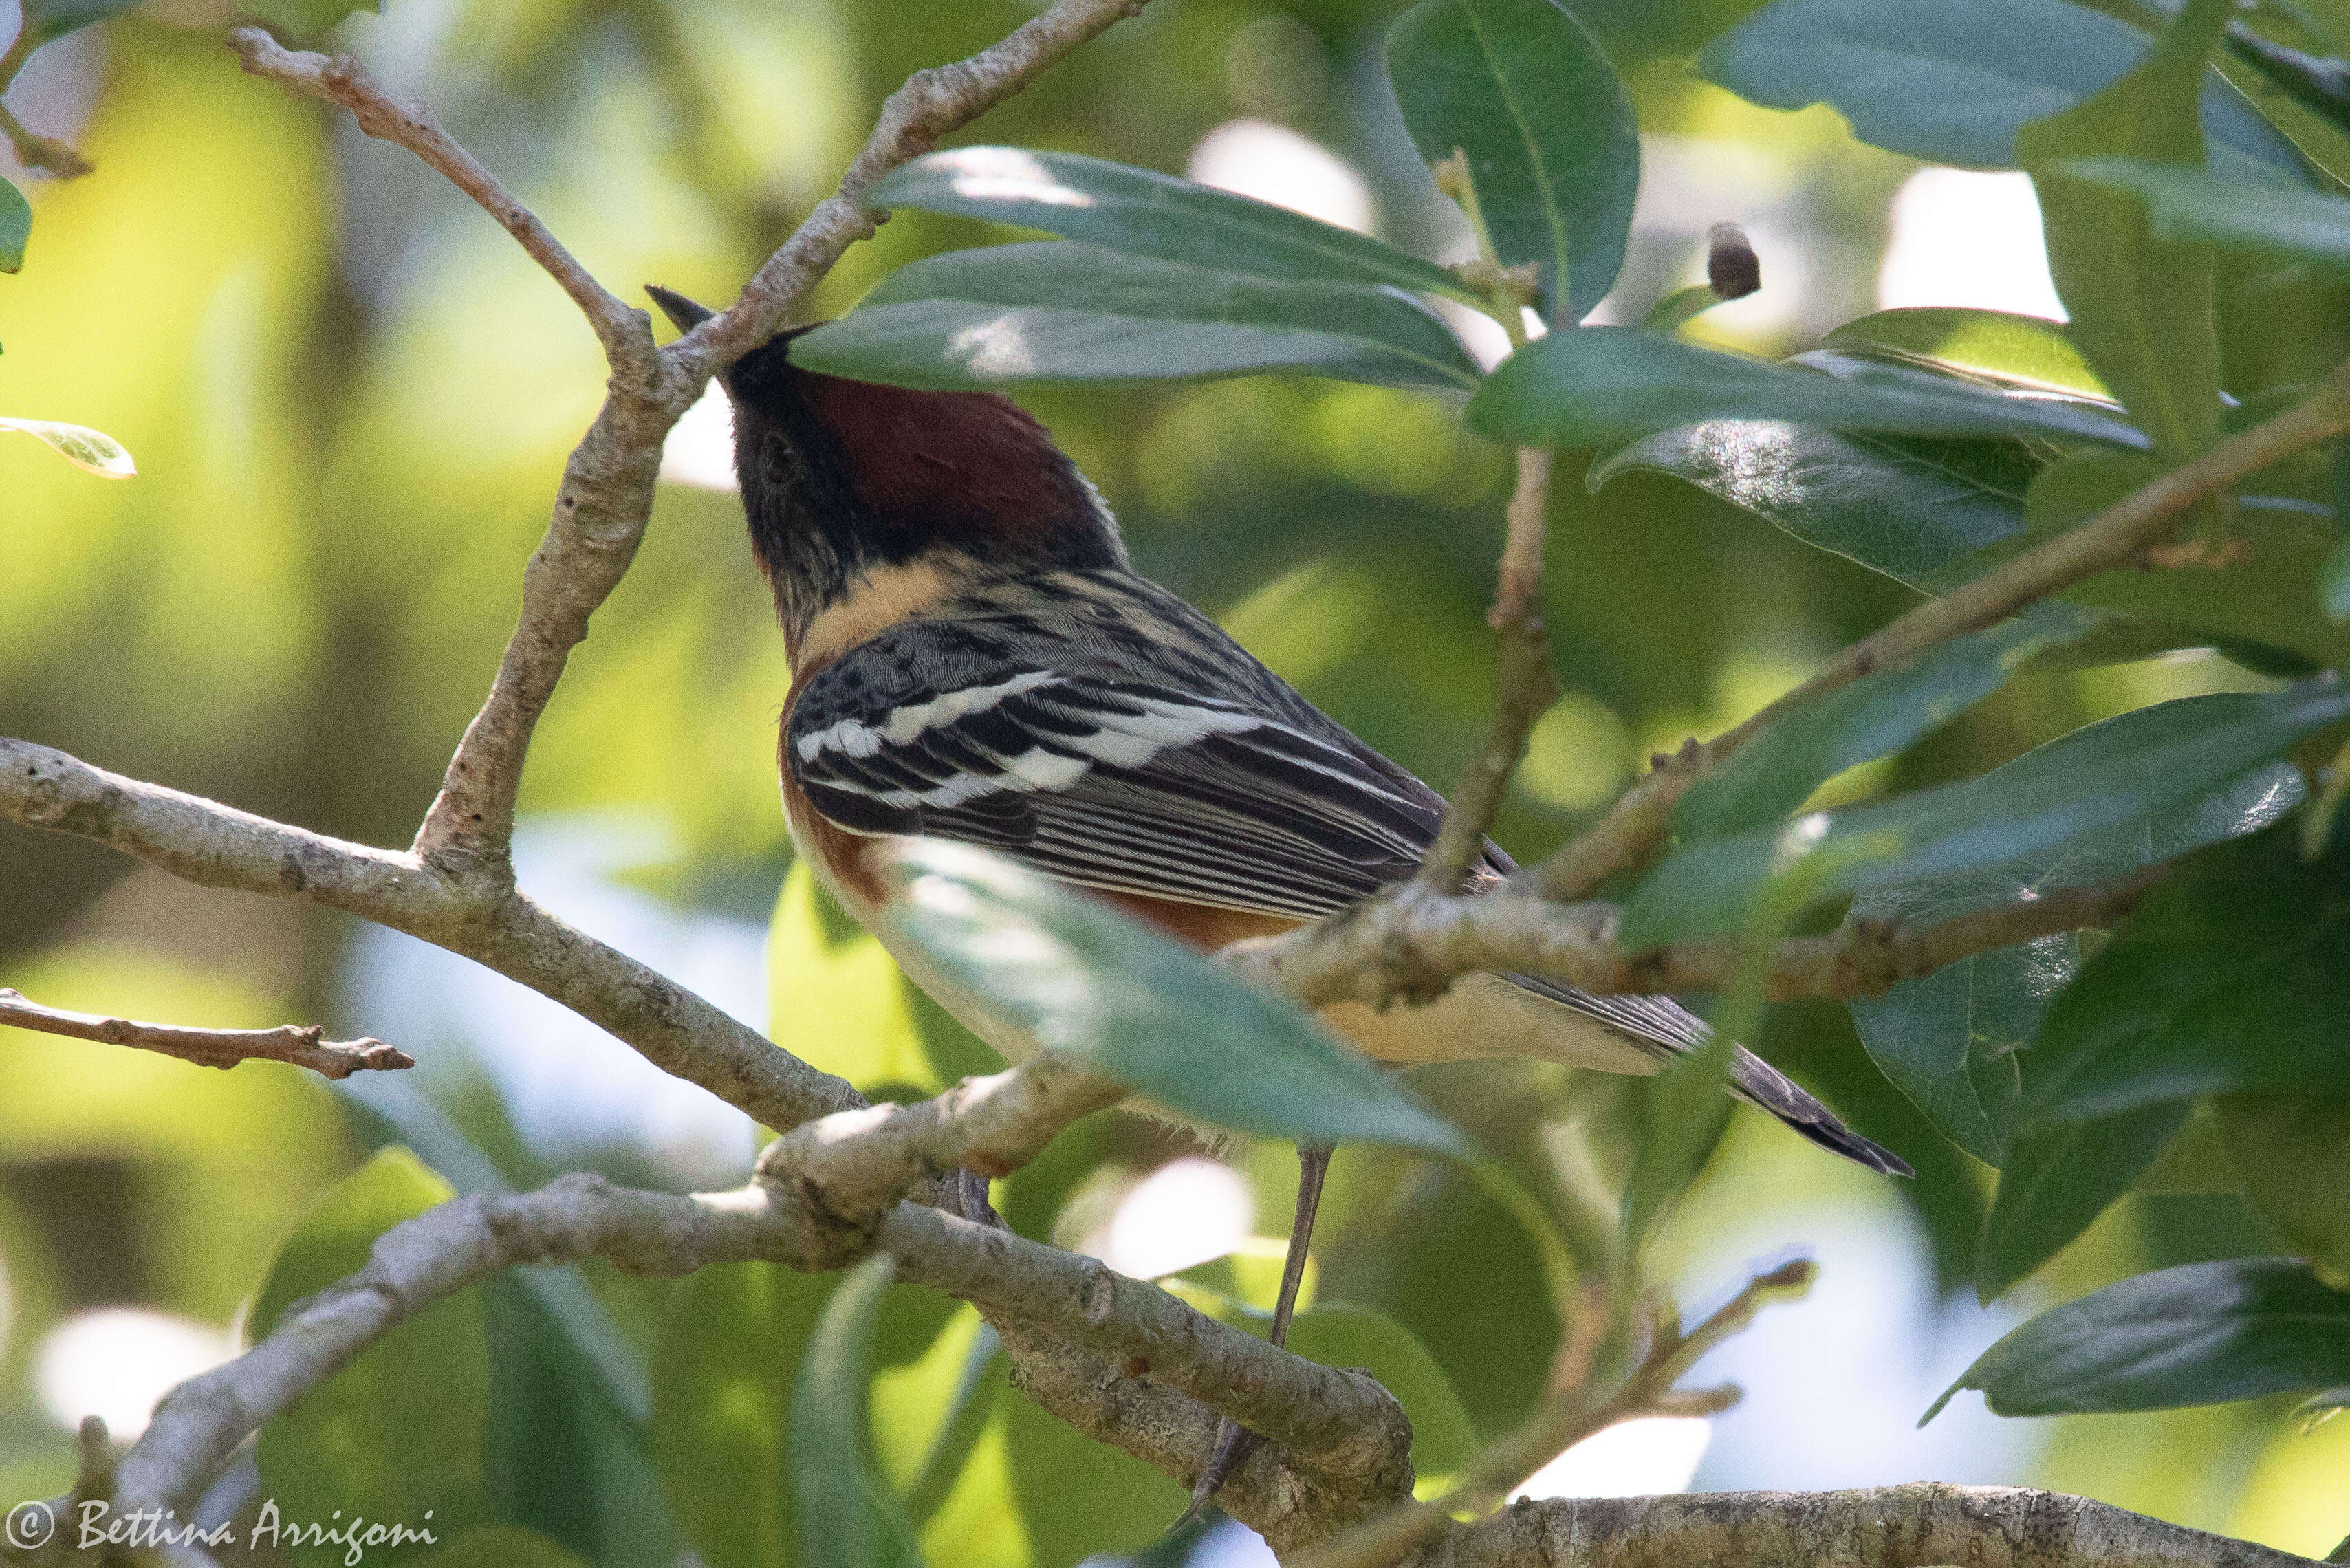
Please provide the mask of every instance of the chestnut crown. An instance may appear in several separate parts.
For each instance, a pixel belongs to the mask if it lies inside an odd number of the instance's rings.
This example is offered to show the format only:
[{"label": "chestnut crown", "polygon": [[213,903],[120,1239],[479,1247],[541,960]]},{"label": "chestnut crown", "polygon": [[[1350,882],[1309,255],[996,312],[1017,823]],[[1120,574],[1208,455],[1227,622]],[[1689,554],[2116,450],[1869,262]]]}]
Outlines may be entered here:
[{"label": "chestnut crown", "polygon": [[[787,329],[737,361],[720,379],[733,404],[737,473],[754,553],[772,582],[788,630],[804,624],[870,572],[943,549],[1007,572],[1123,567],[1128,562],[1113,520],[1091,485],[1033,416],[999,393],[916,389],[853,380],[803,369],[790,361],[790,344],[809,327]],[[688,329],[712,313],[668,289],[648,288],[673,321]]]}]

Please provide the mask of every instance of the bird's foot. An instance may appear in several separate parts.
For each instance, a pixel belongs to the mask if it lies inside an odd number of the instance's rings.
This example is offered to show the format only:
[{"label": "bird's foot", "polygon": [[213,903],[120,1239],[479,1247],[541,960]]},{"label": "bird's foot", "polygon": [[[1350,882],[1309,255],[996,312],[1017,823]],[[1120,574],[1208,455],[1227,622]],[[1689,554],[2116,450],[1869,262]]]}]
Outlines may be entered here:
[{"label": "bird's foot", "polygon": [[1220,1421],[1216,1440],[1210,1458],[1195,1483],[1191,1502],[1182,1514],[1169,1528],[1170,1534],[1201,1517],[1213,1501],[1218,1491],[1258,1439],[1254,1434],[1227,1417]]},{"label": "bird's foot", "polygon": [[993,1209],[990,1200],[991,1185],[988,1179],[968,1169],[959,1168],[947,1178],[953,1210],[968,1220],[996,1230],[1009,1230],[1007,1224]]}]

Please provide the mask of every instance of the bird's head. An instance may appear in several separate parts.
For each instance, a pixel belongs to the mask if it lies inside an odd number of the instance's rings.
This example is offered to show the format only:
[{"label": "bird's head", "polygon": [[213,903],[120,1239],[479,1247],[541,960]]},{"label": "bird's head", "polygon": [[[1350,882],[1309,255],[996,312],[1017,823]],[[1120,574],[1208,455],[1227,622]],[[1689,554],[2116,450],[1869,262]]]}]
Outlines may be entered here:
[{"label": "bird's head", "polygon": [[[874,571],[942,554],[962,556],[984,570],[1012,573],[1126,565],[1116,526],[1099,496],[1037,421],[1008,399],[993,393],[915,389],[853,380],[802,369],[789,357],[802,327],[785,330],[742,358],[719,378],[733,406],[736,468],[754,552],[772,582],[787,632],[796,637],[817,614],[853,591]],[[647,290],[678,326],[689,329],[712,312],[681,296],[654,286]]]}]

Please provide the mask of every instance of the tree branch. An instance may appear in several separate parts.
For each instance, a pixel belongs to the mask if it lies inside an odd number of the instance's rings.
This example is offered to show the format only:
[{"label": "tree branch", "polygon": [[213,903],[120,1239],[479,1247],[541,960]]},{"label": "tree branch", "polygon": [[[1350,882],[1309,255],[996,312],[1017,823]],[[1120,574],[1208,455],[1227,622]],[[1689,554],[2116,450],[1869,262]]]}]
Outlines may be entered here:
[{"label": "tree branch", "polygon": [[863,1224],[920,1183],[962,1168],[991,1179],[1007,1175],[1033,1158],[1058,1133],[1084,1115],[1116,1105],[1129,1093],[1125,1086],[1075,1066],[1047,1051],[1003,1074],[969,1079],[929,1100],[910,1106],[887,1103],[837,1113],[795,1128],[767,1147],[757,1163],[762,1179],[799,1191],[837,1224]]},{"label": "tree branch", "polygon": [[[1619,910],[1606,903],[1557,904],[1506,886],[1486,896],[1387,896],[1296,931],[1234,943],[1220,956],[1242,973],[1312,1008],[1352,1001],[1381,1008],[1399,999],[1419,1004],[1436,999],[1461,975],[1474,972],[1521,972],[1567,982],[1595,994],[1725,992],[1733,987],[1744,957],[1739,939],[1703,940],[1659,949],[1627,950],[1616,939]],[[1853,921],[1831,932],[1779,942],[1765,983],[1766,1000],[1877,995],[1900,981],[1922,977],[1965,957],[2065,931],[2111,925],[2166,871],[2158,866],[2119,882],[2057,889],[1923,926],[1880,920]]]},{"label": "tree branch", "polygon": [[388,1231],[374,1243],[367,1268],[291,1309],[266,1337],[241,1356],[172,1390],[116,1470],[115,1509],[186,1508],[246,1438],[373,1343],[432,1303],[507,1268],[604,1257],[629,1272],[674,1276],[718,1262],[760,1260],[811,1271],[838,1269],[871,1249],[891,1255],[901,1277],[971,1301],[1041,1335],[1023,1361],[1045,1376],[1066,1376],[1062,1345],[1093,1353],[1080,1366],[1146,1366],[1150,1379],[1260,1429],[1317,1475],[1388,1475],[1409,1492],[1409,1424],[1389,1395],[1366,1374],[1322,1367],[1204,1316],[1157,1287],[1118,1276],[1100,1263],[910,1203],[900,1203],[865,1232],[846,1231],[792,1190],[763,1180],[733,1192],[677,1196],[622,1189],[596,1175],[574,1174],[530,1194],[485,1194],[450,1201]]},{"label": "tree branch", "polygon": [[203,798],[112,774],[47,747],[0,736],[0,818],[101,842],[196,884],[299,898],[343,910],[444,947],[546,995],[610,1032],[663,1070],[699,1085],[771,1127],[787,1127],[863,1102],[846,1082],[815,1068],[676,982],[559,920],[526,897],[513,892],[485,907],[468,889],[411,854],[359,846],[255,815]]},{"label": "tree branch", "polygon": [[1958,1486],[1922,1482],[1887,1488],[1812,1493],[1741,1492],[1621,1499],[1563,1500],[1521,1504],[1454,1530],[1415,1562],[1415,1568],[1520,1568],[1572,1562],[1578,1568],[1683,1568],[1694,1563],[1733,1568],[1926,1568],[1960,1563],[1970,1568],[2306,1568],[2308,1559],[2162,1521],[2085,1499],[2032,1489]]},{"label": "tree branch", "polygon": [[260,26],[243,26],[231,30],[228,42],[242,58],[244,70],[348,109],[363,134],[406,148],[488,213],[563,289],[589,322],[615,371],[644,376],[651,369],[654,353],[648,316],[629,306],[607,291],[491,171],[446,133],[422,99],[395,99],[372,79],[351,56],[286,50]]},{"label": "tree branch", "polygon": [[1500,635],[1495,714],[1486,746],[1471,766],[1448,806],[1438,836],[1411,886],[1440,896],[1458,893],[1468,868],[1477,860],[1511,779],[1523,757],[1531,730],[1557,696],[1558,686],[1550,664],[1541,595],[1553,454],[1544,448],[1519,448],[1515,488],[1507,507],[1505,544],[1498,566],[1496,594],[1487,621]]},{"label": "tree branch", "polygon": [[1582,898],[1608,877],[1640,865],[1669,834],[1672,814],[1680,798],[1705,769],[1796,706],[1823,692],[1904,661],[1950,638],[1994,624],[2025,606],[2105,571],[2138,563],[2190,507],[2296,450],[2350,431],[2350,363],[2345,364],[2305,400],[2156,479],[2093,518],[1938,598],[1928,601],[1835,655],[1807,680],[1723,735],[1702,746],[1692,741],[1626,793],[1599,822],[1517,881],[1561,902]]},{"label": "tree branch", "polygon": [[210,1030],[137,1022],[124,1018],[63,1011],[36,1004],[12,988],[0,987],[0,1024],[155,1052],[194,1064],[227,1069],[248,1060],[274,1061],[309,1069],[334,1080],[361,1070],[387,1071],[411,1068],[415,1064],[409,1054],[370,1036],[351,1042],[327,1042],[317,1025],[286,1025],[265,1030]]}]

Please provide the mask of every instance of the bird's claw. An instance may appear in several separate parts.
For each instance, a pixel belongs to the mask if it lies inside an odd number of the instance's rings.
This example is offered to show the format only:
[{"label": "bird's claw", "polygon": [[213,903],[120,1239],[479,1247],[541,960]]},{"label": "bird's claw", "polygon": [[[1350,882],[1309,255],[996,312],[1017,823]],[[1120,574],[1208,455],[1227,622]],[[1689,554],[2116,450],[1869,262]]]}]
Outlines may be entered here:
[{"label": "bird's claw", "polygon": [[1216,1440],[1208,1462],[1195,1482],[1190,1504],[1168,1529],[1170,1534],[1202,1517],[1221,1489],[1257,1439],[1255,1435],[1228,1417],[1220,1421]]}]

